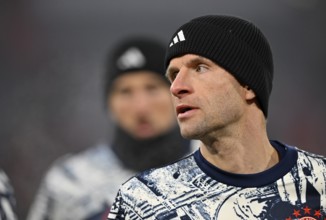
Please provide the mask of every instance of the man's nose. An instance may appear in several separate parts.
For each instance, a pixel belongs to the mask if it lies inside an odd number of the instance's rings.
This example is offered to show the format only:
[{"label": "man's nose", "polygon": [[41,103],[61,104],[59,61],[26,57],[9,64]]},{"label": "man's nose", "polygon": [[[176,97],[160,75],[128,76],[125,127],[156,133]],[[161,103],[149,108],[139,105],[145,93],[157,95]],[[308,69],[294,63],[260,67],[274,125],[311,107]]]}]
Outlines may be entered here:
[{"label": "man's nose", "polygon": [[170,93],[171,91],[172,95],[178,98],[181,98],[191,92],[191,88],[189,74],[186,70],[181,69],[171,84],[170,89]]},{"label": "man's nose", "polygon": [[133,100],[133,105],[134,109],[138,112],[143,112],[148,111],[148,110],[150,107],[150,101],[151,103],[150,97],[143,92],[140,92],[136,94]]}]

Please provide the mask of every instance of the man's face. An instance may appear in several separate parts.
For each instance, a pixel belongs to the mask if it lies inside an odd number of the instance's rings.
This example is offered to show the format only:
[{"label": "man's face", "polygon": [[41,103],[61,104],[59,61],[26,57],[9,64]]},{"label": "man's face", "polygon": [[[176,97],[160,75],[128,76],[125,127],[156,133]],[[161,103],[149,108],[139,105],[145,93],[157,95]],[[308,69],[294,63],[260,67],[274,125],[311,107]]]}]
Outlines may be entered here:
[{"label": "man's face", "polygon": [[147,71],[139,71],[137,72],[127,73],[117,78],[114,82],[108,102],[113,117],[117,124],[133,137],[139,139],[145,139],[155,137],[166,132],[176,124],[175,116],[168,85],[161,77],[154,73]]},{"label": "man's face", "polygon": [[189,54],[172,59],[167,70],[166,76],[170,80],[171,84],[170,90],[173,96],[173,100],[181,133],[184,137],[194,139],[202,139],[210,135],[214,136],[218,131],[225,131],[233,125],[240,120],[245,110],[247,89],[239,84],[239,82],[228,72],[210,60],[196,55]]}]

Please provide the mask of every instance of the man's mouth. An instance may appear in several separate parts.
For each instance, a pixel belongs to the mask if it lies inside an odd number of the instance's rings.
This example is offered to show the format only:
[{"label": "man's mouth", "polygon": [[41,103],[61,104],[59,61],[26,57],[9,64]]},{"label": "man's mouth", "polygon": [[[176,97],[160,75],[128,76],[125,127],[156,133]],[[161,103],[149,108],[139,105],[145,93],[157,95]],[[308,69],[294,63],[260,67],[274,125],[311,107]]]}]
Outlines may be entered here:
[{"label": "man's mouth", "polygon": [[176,111],[177,115],[184,114],[196,108],[188,105],[180,105],[176,107]]},{"label": "man's mouth", "polygon": [[155,132],[155,130],[150,120],[143,118],[139,118],[135,126],[135,133],[138,138],[148,138],[152,137]]},{"label": "man's mouth", "polygon": [[150,127],[151,124],[149,120],[145,118],[139,118],[137,121],[138,128],[139,127]]}]

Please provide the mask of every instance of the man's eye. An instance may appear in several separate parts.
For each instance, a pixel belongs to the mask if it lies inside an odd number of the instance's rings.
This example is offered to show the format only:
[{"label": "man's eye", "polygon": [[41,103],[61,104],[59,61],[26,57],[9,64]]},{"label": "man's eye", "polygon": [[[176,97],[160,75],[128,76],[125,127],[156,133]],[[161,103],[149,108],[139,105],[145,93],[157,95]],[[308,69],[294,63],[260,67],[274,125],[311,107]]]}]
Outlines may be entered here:
[{"label": "man's eye", "polygon": [[175,72],[173,72],[169,73],[168,78],[168,79],[170,82],[171,83],[174,81],[178,73],[176,70]]},{"label": "man's eye", "polygon": [[131,90],[129,89],[120,89],[116,91],[116,93],[124,96],[127,96],[131,94]]},{"label": "man's eye", "polygon": [[147,91],[154,92],[158,90],[159,86],[155,85],[147,85],[146,88]]},{"label": "man's eye", "polygon": [[199,72],[203,72],[207,70],[208,69],[207,66],[203,65],[199,65],[196,67],[196,71]]}]

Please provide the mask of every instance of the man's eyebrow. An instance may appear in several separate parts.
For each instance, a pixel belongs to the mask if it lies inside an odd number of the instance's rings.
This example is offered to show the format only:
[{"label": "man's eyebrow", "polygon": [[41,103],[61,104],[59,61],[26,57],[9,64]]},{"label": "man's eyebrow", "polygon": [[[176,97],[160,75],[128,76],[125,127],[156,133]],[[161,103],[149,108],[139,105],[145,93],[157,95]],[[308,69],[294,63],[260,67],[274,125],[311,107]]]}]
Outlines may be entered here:
[{"label": "man's eyebrow", "polygon": [[[184,64],[187,66],[191,66],[198,65],[198,64],[206,62],[206,63],[210,61],[210,60],[204,57],[197,55],[196,56],[192,58]],[[168,78],[171,73],[179,71],[179,68],[172,66],[168,66],[165,76]]]},{"label": "man's eyebrow", "polygon": [[200,63],[209,62],[210,60],[204,57],[198,55],[198,56],[195,57],[187,62],[188,65],[191,65]]},{"label": "man's eyebrow", "polygon": [[210,60],[206,58],[199,55],[196,55],[196,56],[192,58],[185,63],[186,66],[190,66],[195,65],[206,62],[209,62]]}]

